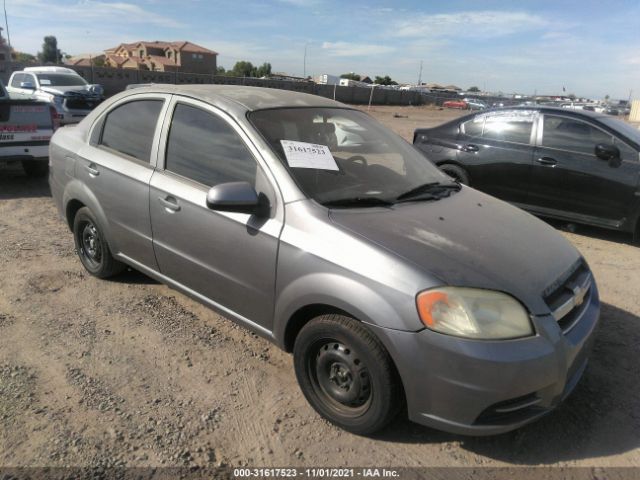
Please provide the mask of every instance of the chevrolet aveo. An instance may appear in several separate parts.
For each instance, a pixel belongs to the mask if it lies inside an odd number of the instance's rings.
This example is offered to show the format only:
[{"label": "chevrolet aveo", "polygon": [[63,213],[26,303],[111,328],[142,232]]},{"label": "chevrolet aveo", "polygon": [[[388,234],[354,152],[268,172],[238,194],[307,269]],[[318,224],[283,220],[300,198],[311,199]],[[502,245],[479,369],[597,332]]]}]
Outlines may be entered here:
[{"label": "chevrolet aveo", "polygon": [[77,126],[58,129],[50,146],[50,184],[56,205],[72,230],[79,259],[90,273],[102,279],[119,273],[127,265],[173,287],[265,337],[293,355],[294,369],[303,394],[321,416],[349,431],[367,435],[385,426],[402,410],[417,423],[456,433],[479,435],[509,431],[549,413],[571,392],[585,369],[599,314],[598,291],[587,264],[576,249],[551,227],[515,207],[455,182],[424,159],[420,152],[362,112],[330,100],[305,94],[253,87],[153,85],[124,92],[104,102]]}]

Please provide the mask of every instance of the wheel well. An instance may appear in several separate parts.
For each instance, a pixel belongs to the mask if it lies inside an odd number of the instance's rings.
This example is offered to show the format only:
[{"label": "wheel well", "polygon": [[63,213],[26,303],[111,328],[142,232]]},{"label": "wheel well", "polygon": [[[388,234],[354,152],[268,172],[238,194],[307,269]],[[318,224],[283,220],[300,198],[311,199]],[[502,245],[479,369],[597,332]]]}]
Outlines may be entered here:
[{"label": "wheel well", "polygon": [[469,183],[471,183],[471,176],[469,173],[468,169],[463,165],[455,161],[449,160],[445,160],[435,165],[439,168],[443,166],[449,165],[457,167],[463,170],[466,174],[469,179]]},{"label": "wheel well", "polygon": [[69,228],[73,231],[73,225],[76,213],[80,208],[84,207],[84,204],[78,200],[73,199],[69,201],[66,207],[66,217]]},{"label": "wheel well", "polygon": [[312,319],[325,314],[340,314],[354,318],[350,314],[338,308],[329,305],[321,304],[312,304],[298,309],[290,318],[285,330],[284,341],[284,348],[286,352],[292,352],[297,335],[306,324]]}]

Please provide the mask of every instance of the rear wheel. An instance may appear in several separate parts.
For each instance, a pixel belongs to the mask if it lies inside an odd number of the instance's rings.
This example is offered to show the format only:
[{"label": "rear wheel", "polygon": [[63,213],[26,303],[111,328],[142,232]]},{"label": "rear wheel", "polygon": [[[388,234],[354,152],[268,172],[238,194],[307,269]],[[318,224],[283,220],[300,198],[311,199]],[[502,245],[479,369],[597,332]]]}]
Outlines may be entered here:
[{"label": "rear wheel", "polygon": [[439,166],[440,170],[448,175],[458,182],[462,184],[469,185],[470,183],[468,174],[465,169],[456,165],[450,164],[444,164]]},{"label": "rear wheel", "polygon": [[22,167],[25,172],[27,176],[34,177],[45,177],[48,173],[48,162],[44,161],[22,161]]},{"label": "rear wheel", "polygon": [[359,322],[341,315],[325,315],[310,321],[300,332],[294,345],[294,365],[297,378],[304,395],[315,410],[326,419],[346,430],[363,435],[374,433],[384,427],[396,416],[402,405],[402,388],[390,356],[380,341]]},{"label": "rear wheel", "polygon": [[99,278],[107,278],[117,274],[125,269],[125,265],[114,259],[107,243],[95,217],[89,208],[85,207],[79,209],[75,216],[73,226],[74,238],[76,250],[82,264],[89,273]]}]

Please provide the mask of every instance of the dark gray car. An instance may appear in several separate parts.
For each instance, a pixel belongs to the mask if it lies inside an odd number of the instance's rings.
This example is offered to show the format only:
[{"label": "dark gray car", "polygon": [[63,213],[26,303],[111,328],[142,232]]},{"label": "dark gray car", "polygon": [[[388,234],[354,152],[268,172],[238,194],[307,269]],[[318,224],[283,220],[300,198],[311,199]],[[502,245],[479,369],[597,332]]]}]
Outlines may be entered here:
[{"label": "dark gray car", "polygon": [[358,110],[320,97],[278,90],[229,86],[153,86],[126,91],[106,101],[76,127],[59,129],[52,141],[50,182],[55,202],[71,228],[81,262],[90,273],[102,278],[114,275],[128,265],[179,290],[262,335],[293,354],[296,374],[304,395],[321,415],[347,430],[365,434],[381,429],[406,405],[410,420],[444,430],[469,434],[491,434],[512,430],[549,412],[572,391],[585,368],[599,314],[598,291],[587,264],[574,247],[545,223],[501,201],[453,182],[406,142]]}]

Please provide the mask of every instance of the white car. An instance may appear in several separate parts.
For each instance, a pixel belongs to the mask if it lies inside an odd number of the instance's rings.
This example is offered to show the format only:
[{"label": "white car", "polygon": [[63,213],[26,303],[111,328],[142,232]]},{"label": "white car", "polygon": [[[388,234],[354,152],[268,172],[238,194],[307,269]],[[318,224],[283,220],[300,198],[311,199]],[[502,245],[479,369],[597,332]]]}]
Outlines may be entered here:
[{"label": "white car", "polygon": [[12,73],[7,90],[12,99],[19,100],[35,100],[49,103],[54,106],[60,124],[78,123],[84,117],[103,100],[103,88],[99,85],[90,85],[86,80],[71,69],[62,67],[31,67]]}]

